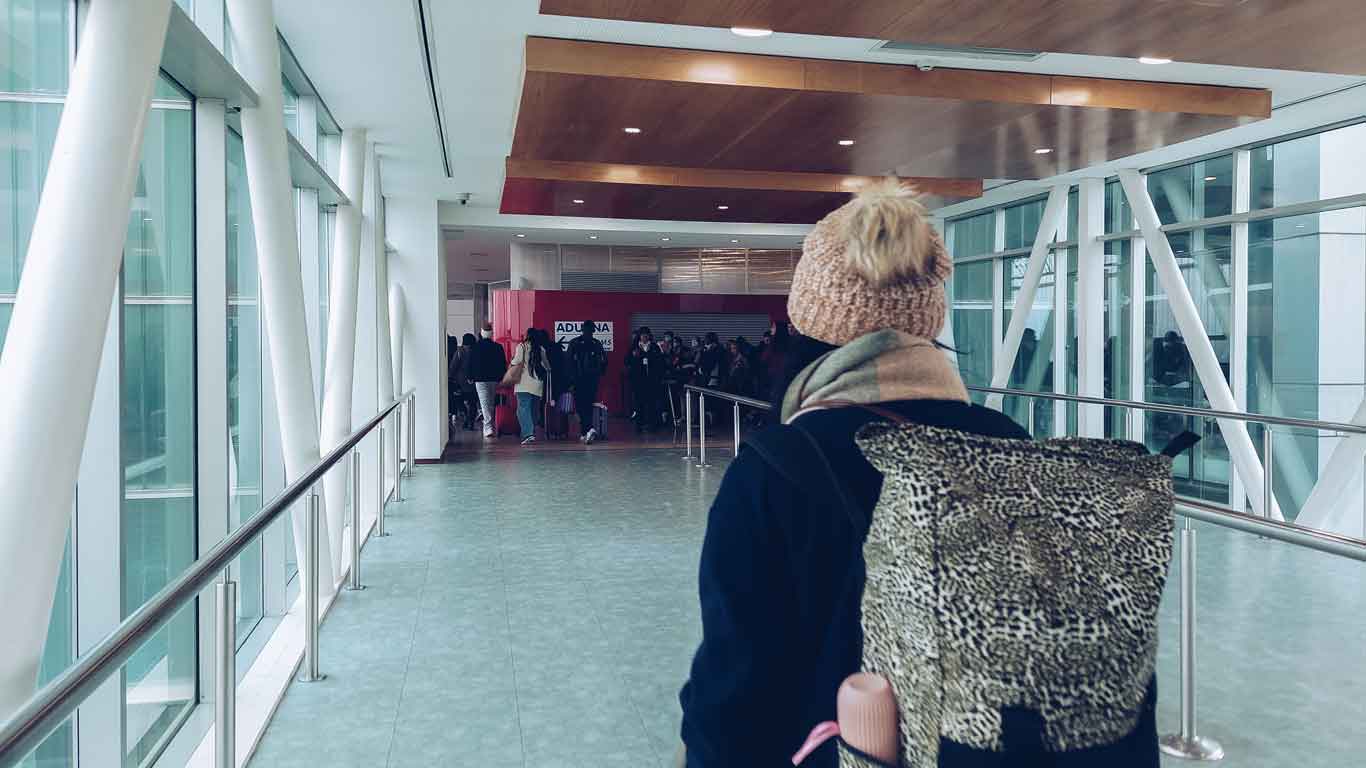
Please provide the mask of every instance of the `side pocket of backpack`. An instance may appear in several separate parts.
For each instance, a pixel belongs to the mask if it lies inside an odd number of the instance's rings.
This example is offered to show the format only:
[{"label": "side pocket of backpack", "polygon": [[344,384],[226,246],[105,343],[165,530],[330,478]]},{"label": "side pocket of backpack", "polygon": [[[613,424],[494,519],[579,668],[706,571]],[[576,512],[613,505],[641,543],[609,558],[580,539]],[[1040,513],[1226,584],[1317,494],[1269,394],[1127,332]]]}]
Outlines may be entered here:
[{"label": "side pocket of backpack", "polygon": [[840,768],[900,768],[899,764],[886,763],[868,755],[846,743],[843,739],[839,737],[838,744],[839,760]]}]

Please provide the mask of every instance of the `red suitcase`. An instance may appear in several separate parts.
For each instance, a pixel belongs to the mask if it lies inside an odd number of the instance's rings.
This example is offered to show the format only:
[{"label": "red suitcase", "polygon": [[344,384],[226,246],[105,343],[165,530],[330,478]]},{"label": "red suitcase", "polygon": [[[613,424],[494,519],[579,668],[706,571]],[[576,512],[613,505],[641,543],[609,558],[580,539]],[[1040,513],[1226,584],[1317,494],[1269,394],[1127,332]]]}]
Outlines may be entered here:
[{"label": "red suitcase", "polygon": [[520,433],[516,411],[516,398],[511,392],[504,392],[500,391],[497,396],[499,400],[495,410],[495,430],[497,435],[519,435]]}]

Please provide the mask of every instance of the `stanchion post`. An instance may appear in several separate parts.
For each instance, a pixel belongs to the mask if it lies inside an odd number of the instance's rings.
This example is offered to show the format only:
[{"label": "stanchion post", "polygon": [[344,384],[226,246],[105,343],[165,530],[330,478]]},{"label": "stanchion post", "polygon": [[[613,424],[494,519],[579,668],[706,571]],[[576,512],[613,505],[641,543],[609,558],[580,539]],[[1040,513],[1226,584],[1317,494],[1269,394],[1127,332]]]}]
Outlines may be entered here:
[{"label": "stanchion post", "polygon": [[1262,516],[1266,519],[1272,519],[1271,511],[1274,507],[1274,432],[1268,424],[1263,426],[1263,493]]},{"label": "stanchion post", "polygon": [[215,657],[216,664],[215,685],[215,768],[236,768],[235,752],[236,674],[235,654],[236,648],[235,638],[237,583],[226,577],[216,585],[216,639]]},{"label": "stanchion post", "polygon": [[319,559],[319,497],[316,488],[312,488],[308,497],[304,574],[305,578],[304,585],[305,654],[303,671],[299,678],[299,682],[317,682],[325,677],[320,673],[319,656],[319,580],[320,576]]},{"label": "stanchion post", "polygon": [[734,455],[738,456],[741,440],[740,406],[739,402],[733,402],[733,420],[734,442]]},{"label": "stanchion post", "polygon": [[698,392],[699,412],[699,456],[698,467],[705,467],[709,466],[706,460],[706,427],[707,415],[705,403],[705,394]]},{"label": "stanchion post", "polygon": [[692,452],[692,392],[685,387],[683,391],[685,406],[685,454],[683,458],[690,461]]},{"label": "stanchion post", "polygon": [[378,503],[376,533],[376,537],[385,537],[389,535],[385,529],[385,510],[387,499],[385,458],[385,428],[382,422],[378,430]]},{"label": "stanchion post", "polygon": [[403,471],[402,454],[405,449],[405,434],[402,410],[400,405],[400,410],[396,412],[395,419],[396,439],[394,462],[395,486],[395,501],[400,502],[404,501],[402,489],[402,479]]},{"label": "stanchion post", "polygon": [[1223,758],[1224,750],[1218,742],[1198,735],[1196,704],[1196,600],[1195,591],[1196,573],[1196,533],[1189,518],[1184,518],[1180,534],[1180,685],[1181,733],[1162,736],[1159,742],[1161,751],[1169,756],[1198,761],[1216,761]]},{"label": "stanchion post", "polygon": [[416,443],[415,436],[416,414],[415,415],[416,407],[415,393],[408,398],[407,418],[408,417],[408,451],[407,474],[411,478],[415,469],[416,461]]},{"label": "stanchion post", "polygon": [[351,459],[352,491],[351,496],[351,565],[350,580],[347,589],[351,591],[359,591],[365,589],[360,579],[360,564],[362,537],[361,527],[362,469],[361,453],[358,448],[352,450]]}]

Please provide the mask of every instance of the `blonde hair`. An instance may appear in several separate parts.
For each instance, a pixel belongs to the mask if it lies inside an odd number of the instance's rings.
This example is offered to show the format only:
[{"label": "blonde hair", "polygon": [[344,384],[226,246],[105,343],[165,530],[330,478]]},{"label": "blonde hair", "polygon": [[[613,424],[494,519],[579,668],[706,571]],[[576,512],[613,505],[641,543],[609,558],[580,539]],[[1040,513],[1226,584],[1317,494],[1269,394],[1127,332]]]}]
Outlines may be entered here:
[{"label": "blonde hair", "polygon": [[846,253],[849,265],[875,288],[904,281],[916,281],[931,272],[935,248],[935,232],[929,221],[927,209],[916,199],[916,191],[893,176],[865,186],[853,201],[848,222],[849,243]]}]

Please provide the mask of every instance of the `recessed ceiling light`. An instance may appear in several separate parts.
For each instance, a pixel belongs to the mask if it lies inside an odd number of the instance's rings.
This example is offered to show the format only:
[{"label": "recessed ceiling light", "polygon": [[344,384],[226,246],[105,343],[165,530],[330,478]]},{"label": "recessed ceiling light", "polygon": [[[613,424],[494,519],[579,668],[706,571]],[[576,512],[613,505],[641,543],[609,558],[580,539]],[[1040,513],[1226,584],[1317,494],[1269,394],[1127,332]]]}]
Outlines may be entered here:
[{"label": "recessed ceiling light", "polygon": [[738,26],[734,26],[730,28],[732,33],[738,36],[756,38],[769,36],[774,32],[770,29]]},{"label": "recessed ceiling light", "polygon": [[1038,148],[1034,150],[1034,154],[1041,155],[1046,155],[1052,153],[1054,150],[1051,148]]},{"label": "recessed ceiling light", "polygon": [[1296,225],[1296,228],[1304,228],[1307,226],[1306,225],[1302,223]]},{"label": "recessed ceiling light", "polygon": [[591,235],[590,234],[589,239],[594,240],[598,239],[598,236],[596,235]]},{"label": "recessed ceiling light", "polygon": [[1214,176],[1206,176],[1205,178],[1204,176],[1204,181],[1209,182],[1216,181],[1218,177]]},{"label": "recessed ceiling light", "polygon": [[637,127],[625,127],[624,132],[628,134],[641,134],[641,129]]},{"label": "recessed ceiling light", "polygon": [[730,242],[734,244],[737,243],[739,243],[739,240],[737,239],[732,239]]},{"label": "recessed ceiling light", "polygon": [[724,211],[729,210],[729,206],[727,205],[717,205],[717,210]]},{"label": "recessed ceiling light", "polygon": [[661,241],[666,242],[670,241],[670,238],[668,237],[663,237],[662,236]]},{"label": "recessed ceiling light", "polygon": [[851,139],[843,139],[836,142],[841,146],[847,147],[855,145],[855,140]]},{"label": "recessed ceiling light", "polygon": [[521,233],[515,235],[518,238],[524,238],[527,236],[524,234],[519,234]]},{"label": "recessed ceiling light", "polygon": [[1156,57],[1144,56],[1137,59],[1141,64],[1150,65],[1163,65],[1171,63],[1172,59],[1164,57]]},{"label": "recessed ceiling light", "polygon": [[580,204],[584,204],[585,201],[582,199],[573,199],[572,202],[577,205]]}]

